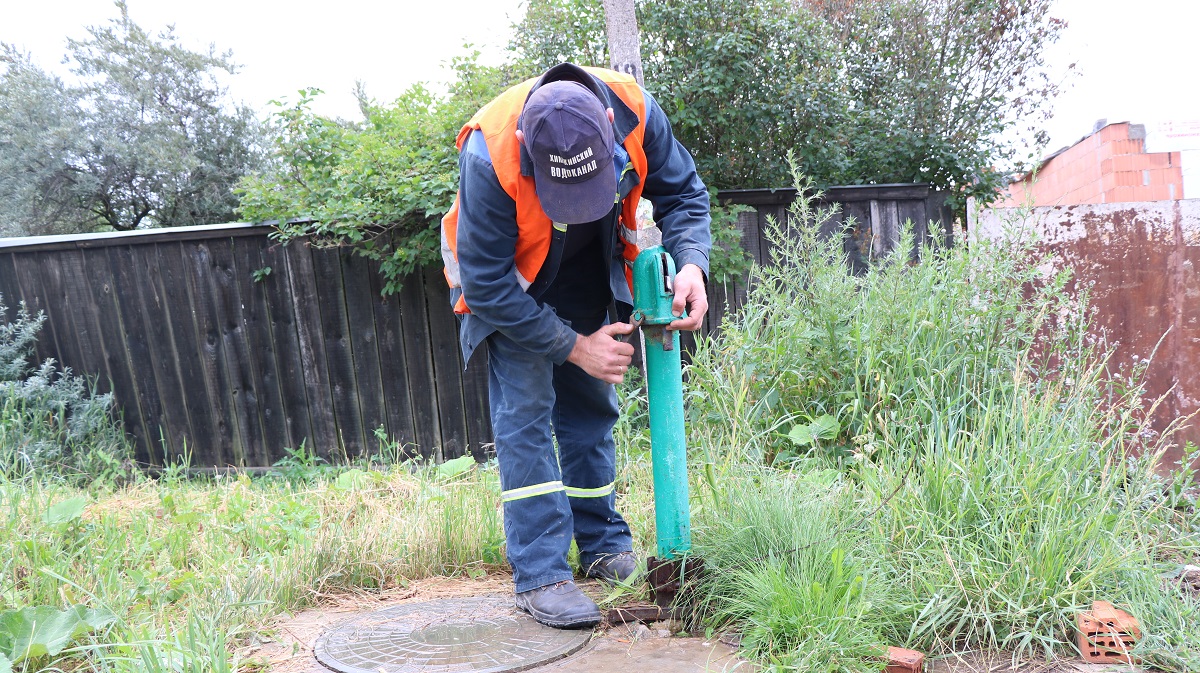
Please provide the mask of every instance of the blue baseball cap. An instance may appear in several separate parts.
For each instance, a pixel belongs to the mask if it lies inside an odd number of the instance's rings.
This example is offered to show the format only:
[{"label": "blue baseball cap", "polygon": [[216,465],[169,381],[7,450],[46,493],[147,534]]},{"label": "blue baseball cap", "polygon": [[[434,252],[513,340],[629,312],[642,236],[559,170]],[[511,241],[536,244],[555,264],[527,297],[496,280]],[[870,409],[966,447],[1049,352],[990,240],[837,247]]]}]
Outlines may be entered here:
[{"label": "blue baseball cap", "polygon": [[517,125],[524,135],[526,149],[533,162],[535,189],[542,208],[553,221],[567,224],[582,224],[600,219],[611,211],[617,199],[617,181],[613,166],[614,134],[605,106],[593,91],[577,81],[562,80],[544,83],[529,95]]}]

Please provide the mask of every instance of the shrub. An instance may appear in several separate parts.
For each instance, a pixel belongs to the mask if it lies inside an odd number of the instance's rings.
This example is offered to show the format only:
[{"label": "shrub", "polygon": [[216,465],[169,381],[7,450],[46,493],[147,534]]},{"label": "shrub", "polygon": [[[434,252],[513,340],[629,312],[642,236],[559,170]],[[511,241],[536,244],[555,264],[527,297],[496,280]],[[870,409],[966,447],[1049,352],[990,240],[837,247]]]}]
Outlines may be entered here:
[{"label": "shrub", "polygon": [[83,378],[72,374],[68,368],[59,369],[51,358],[34,367],[31,363],[38,333],[46,318],[42,312],[32,316],[22,303],[13,321],[7,320],[7,308],[0,303],[0,425],[0,472],[10,477],[37,474],[63,477],[73,481],[114,478],[130,468],[131,448],[119,424],[113,417],[113,401],[110,394],[96,395]]},{"label": "shrub", "polygon": [[308,236],[317,244],[351,246],[361,255],[378,261],[386,279],[385,294],[399,290],[404,275],[440,261],[440,218],[451,208],[457,188],[458,158],[455,139],[463,124],[510,81],[505,70],[478,65],[477,54],[454,60],[456,81],[444,96],[419,83],[409,88],[391,105],[381,105],[359,94],[365,120],[358,122],[331,120],[312,112],[310,105],[318,90],[305,91],[294,105],[276,103],[273,169],[247,178],[241,184],[242,212],[249,220],[278,220],[277,238],[285,241]]}]

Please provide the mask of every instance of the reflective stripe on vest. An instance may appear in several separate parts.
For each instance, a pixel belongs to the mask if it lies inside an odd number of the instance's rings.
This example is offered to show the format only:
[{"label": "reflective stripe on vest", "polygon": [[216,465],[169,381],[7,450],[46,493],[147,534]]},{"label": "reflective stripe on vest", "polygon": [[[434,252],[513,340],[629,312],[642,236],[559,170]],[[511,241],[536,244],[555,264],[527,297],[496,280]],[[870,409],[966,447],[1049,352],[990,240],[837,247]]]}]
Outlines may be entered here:
[{"label": "reflective stripe on vest", "polygon": [[[548,256],[553,229],[563,226],[552,222],[542,209],[534,188],[534,178],[520,174],[520,146],[515,136],[517,121],[536,78],[514,86],[483,107],[460,131],[457,141],[459,151],[474,130],[481,131],[500,185],[516,204],[518,233],[515,257],[515,273],[522,290],[528,290]],[[584,69],[607,85],[637,115],[638,123],[622,143],[629,156],[630,167],[639,177],[637,184],[624,200],[621,208],[620,231],[624,244],[623,257],[626,262],[626,278],[632,289],[632,279],[629,266],[637,256],[637,207],[648,172],[647,161],[643,147],[647,104],[640,88],[631,76],[609,70],[589,67]],[[445,277],[450,288],[461,288],[461,276],[457,258],[457,231],[459,202],[456,194],[454,204],[442,220],[441,245]],[[468,298],[461,295],[454,308],[456,313],[469,313]]]}]

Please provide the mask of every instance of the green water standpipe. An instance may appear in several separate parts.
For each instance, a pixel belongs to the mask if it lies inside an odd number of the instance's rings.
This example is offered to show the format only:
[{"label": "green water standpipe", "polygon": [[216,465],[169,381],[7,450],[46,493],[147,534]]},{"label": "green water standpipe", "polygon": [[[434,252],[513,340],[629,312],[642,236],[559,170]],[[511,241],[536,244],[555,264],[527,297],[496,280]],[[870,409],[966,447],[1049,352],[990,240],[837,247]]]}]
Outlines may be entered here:
[{"label": "green water standpipe", "polygon": [[677,317],[672,314],[673,286],[676,271],[674,261],[662,246],[644,249],[635,260],[633,268],[634,307],[631,319],[643,329],[649,407],[658,561],[671,562],[686,556],[691,551],[690,517],[682,386],[682,371],[678,331],[665,329]]}]

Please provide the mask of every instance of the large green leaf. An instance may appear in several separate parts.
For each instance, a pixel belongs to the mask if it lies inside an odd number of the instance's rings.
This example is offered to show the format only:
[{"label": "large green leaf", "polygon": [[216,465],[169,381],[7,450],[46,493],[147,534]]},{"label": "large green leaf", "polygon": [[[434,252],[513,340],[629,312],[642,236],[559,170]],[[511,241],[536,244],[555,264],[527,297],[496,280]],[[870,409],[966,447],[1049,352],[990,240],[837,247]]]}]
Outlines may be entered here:
[{"label": "large green leaf", "polygon": [[61,611],[51,606],[40,606],[0,612],[0,646],[4,651],[0,653],[0,673],[5,673],[4,663],[18,663],[24,660],[59,654],[76,638],[84,634],[108,626],[116,619],[111,612],[101,609],[92,609],[77,605]]},{"label": "large green leaf", "polygon": [[12,662],[2,653],[0,653],[0,673],[12,673]]},{"label": "large green leaf", "polygon": [[825,414],[812,421],[813,422],[808,425],[814,439],[823,440],[831,440],[837,437],[841,430],[840,424],[836,418],[829,414]]},{"label": "large green leaf", "polygon": [[77,520],[81,517],[84,510],[88,502],[87,496],[78,496],[60,502],[48,508],[44,516],[44,520],[48,524],[54,525],[66,523]]},{"label": "large green leaf", "polygon": [[453,478],[465,473],[473,468],[476,464],[474,458],[470,455],[465,455],[460,457],[448,460],[439,465],[436,470],[439,477],[444,478]]},{"label": "large green leaf", "polygon": [[841,430],[840,424],[835,417],[826,413],[807,424],[800,424],[792,427],[787,436],[796,444],[802,446],[809,446],[821,441],[827,441],[836,438]]}]

